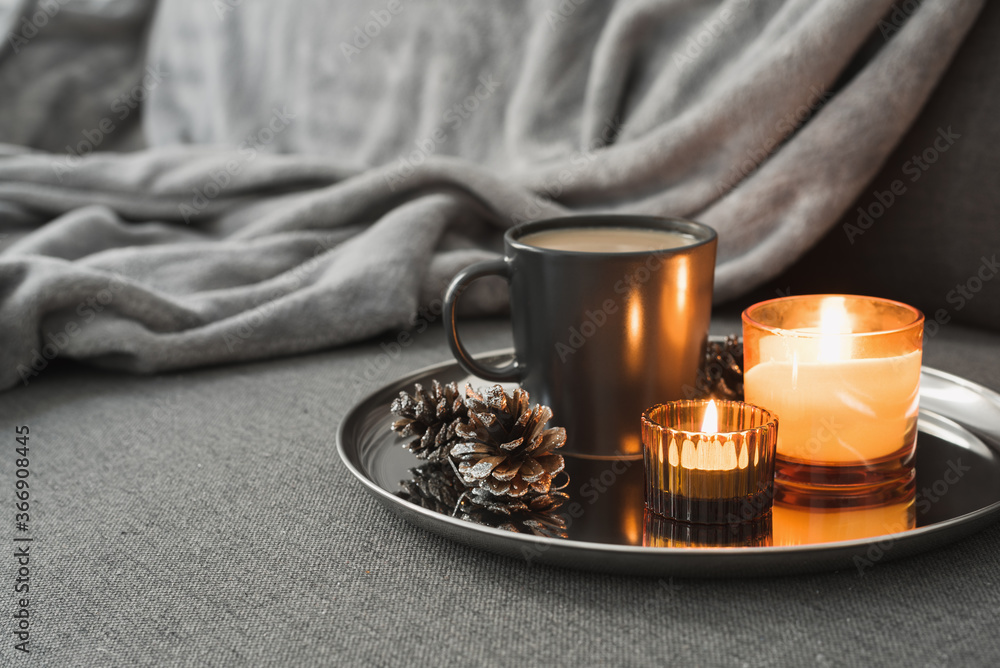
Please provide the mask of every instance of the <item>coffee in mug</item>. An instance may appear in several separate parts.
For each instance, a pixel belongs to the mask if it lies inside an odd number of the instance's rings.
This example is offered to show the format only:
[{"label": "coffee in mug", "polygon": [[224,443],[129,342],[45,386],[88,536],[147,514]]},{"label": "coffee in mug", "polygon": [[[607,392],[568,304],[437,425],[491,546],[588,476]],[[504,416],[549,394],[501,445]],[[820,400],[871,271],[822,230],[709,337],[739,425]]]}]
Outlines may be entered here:
[{"label": "coffee in mug", "polygon": [[532,246],[554,250],[581,252],[613,253],[622,252],[650,252],[674,248],[692,244],[696,239],[684,233],[665,230],[622,227],[571,227],[530,233],[520,238],[521,243]]}]

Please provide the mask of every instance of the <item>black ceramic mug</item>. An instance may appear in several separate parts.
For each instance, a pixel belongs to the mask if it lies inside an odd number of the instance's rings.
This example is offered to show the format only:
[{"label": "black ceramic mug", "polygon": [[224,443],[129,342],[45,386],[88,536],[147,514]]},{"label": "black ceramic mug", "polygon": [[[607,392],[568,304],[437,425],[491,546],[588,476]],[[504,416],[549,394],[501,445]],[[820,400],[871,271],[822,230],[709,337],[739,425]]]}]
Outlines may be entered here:
[{"label": "black ceramic mug", "polygon": [[[713,229],[693,221],[629,215],[583,215],[523,223],[506,231],[504,258],[473,264],[454,277],[444,299],[444,317],[449,346],[464,370],[490,381],[516,381],[530,393],[532,402],[549,405],[554,412],[553,424],[564,426],[569,436],[563,453],[592,458],[641,457],[640,420],[643,411],[653,405],[684,397],[684,388],[695,386],[707,340],[710,319],[717,237]],[[461,293],[475,279],[493,274],[508,279],[515,359],[499,369],[483,365],[469,354],[458,338],[455,307]],[[647,235],[651,240],[644,250],[618,250],[636,247],[613,243],[617,230],[624,230],[623,236]],[[588,250],[566,250],[561,246],[596,235],[613,241]],[[659,236],[670,241],[657,247]]]}]

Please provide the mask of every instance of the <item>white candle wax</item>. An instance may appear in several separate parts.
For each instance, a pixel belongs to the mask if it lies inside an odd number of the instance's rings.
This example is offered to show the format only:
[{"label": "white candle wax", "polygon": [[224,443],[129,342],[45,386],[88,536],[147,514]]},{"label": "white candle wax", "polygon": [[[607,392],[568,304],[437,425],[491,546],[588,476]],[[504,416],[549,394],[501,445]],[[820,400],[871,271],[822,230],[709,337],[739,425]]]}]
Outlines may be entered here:
[{"label": "white candle wax", "polygon": [[[827,462],[837,464],[872,461],[892,454],[908,445],[905,437],[914,429],[918,410],[918,389],[921,361],[920,350],[889,358],[817,360],[813,355],[802,356],[816,361],[802,361],[793,354],[792,359],[768,359],[763,353],[761,362],[747,371],[745,378],[746,402],[766,407],[778,415],[781,426],[778,434],[777,451],[780,456],[817,464]],[[807,347],[816,344],[815,340],[801,339],[788,345]],[[769,342],[761,341],[761,351],[765,352]]]}]

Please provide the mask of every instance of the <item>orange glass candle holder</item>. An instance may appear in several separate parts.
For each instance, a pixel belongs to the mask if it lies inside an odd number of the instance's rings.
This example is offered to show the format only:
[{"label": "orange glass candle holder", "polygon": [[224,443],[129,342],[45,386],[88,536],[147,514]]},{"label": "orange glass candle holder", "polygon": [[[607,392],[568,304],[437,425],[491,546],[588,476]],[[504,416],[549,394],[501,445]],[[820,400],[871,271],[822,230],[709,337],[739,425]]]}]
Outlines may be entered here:
[{"label": "orange glass candle holder", "polygon": [[894,485],[912,475],[917,430],[918,398],[924,317],[917,309],[892,300],[848,295],[808,295],[769,300],[752,306],[743,313],[745,399],[777,413],[782,425],[777,447],[776,480],[779,485],[799,486],[813,494],[824,489],[840,494],[846,486],[877,488],[881,485]]},{"label": "orange glass candle holder", "polygon": [[729,401],[675,401],[649,408],[642,416],[642,437],[646,480],[645,495],[646,507],[655,513],[680,521],[711,524],[747,522],[759,518],[770,510],[773,497],[774,459],[778,428],[777,417],[767,410],[741,402]]}]

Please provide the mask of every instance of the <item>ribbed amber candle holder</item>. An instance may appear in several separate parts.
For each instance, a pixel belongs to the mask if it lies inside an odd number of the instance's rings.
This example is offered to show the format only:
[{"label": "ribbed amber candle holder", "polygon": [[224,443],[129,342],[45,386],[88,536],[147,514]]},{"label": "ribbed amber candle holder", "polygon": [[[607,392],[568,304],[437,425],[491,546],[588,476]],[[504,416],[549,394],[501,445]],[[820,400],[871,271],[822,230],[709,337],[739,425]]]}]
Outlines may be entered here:
[{"label": "ribbed amber candle holder", "polygon": [[642,414],[642,434],[646,481],[645,500],[647,508],[668,518],[693,523],[736,523],[756,520],[772,508],[778,418],[769,411],[743,402],[715,401],[718,415],[717,431],[701,432],[709,401],[675,401],[650,408]]}]

